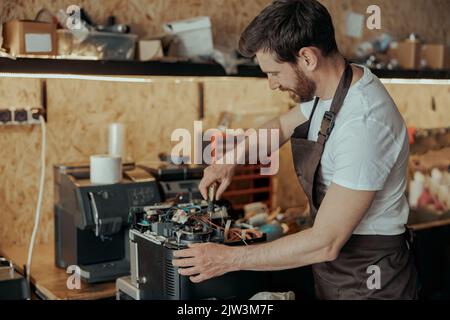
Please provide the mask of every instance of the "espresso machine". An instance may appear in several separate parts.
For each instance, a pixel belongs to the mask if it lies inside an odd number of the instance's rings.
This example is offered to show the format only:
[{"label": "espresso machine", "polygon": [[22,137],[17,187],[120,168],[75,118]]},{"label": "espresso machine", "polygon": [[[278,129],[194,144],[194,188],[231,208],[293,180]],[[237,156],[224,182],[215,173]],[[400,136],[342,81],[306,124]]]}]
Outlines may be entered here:
[{"label": "espresso machine", "polygon": [[119,183],[107,185],[93,185],[90,181],[90,166],[83,164],[66,164],[54,166],[54,197],[55,233],[55,262],[58,267],[63,268],[70,266],[78,266],[81,279],[88,283],[94,283],[114,280],[119,277],[130,274],[130,270],[128,237],[129,229],[128,215],[131,207],[152,205],[162,201],[156,181],[150,173],[136,167],[133,163],[124,163],[123,168],[123,178]]}]

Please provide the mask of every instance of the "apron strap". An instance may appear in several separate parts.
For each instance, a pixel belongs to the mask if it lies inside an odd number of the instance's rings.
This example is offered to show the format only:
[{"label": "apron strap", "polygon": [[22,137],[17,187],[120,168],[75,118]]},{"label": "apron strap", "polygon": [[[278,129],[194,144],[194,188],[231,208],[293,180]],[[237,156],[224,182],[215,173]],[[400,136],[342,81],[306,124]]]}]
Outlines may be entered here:
[{"label": "apron strap", "polygon": [[321,128],[319,132],[317,142],[324,146],[330,136],[335,124],[336,117],[341,108],[352,82],[353,74],[352,68],[347,60],[345,62],[345,69],[340,81],[335,95],[333,98],[331,106],[329,111],[325,112],[321,125]]},{"label": "apron strap", "polygon": [[312,122],[312,119],[315,113],[318,103],[320,99],[319,97],[316,97],[315,100],[313,107],[313,108],[309,117],[307,128],[307,134],[309,134],[311,122]]}]

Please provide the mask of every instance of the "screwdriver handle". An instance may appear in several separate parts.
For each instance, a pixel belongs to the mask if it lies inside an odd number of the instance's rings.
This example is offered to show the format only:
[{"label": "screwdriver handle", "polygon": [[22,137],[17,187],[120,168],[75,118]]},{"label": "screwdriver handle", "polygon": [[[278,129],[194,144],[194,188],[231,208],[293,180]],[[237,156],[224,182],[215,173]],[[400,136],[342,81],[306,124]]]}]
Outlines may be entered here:
[{"label": "screwdriver handle", "polygon": [[217,193],[218,184],[215,182],[211,184],[208,189],[208,202],[213,202],[215,201],[216,191]]}]

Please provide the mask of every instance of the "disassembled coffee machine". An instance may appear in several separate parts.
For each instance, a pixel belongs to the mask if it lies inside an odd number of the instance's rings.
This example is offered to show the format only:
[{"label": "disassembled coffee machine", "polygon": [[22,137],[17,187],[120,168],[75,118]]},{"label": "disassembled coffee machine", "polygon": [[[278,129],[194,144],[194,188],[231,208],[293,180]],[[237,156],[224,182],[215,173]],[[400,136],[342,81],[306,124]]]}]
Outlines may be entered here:
[{"label": "disassembled coffee machine", "polygon": [[167,247],[171,249],[179,249],[185,247],[191,243],[212,242],[230,244],[248,244],[257,241],[264,241],[266,236],[252,227],[252,226],[234,223],[229,218],[226,206],[212,205],[203,200],[197,200],[193,202],[173,205],[166,204],[144,207],[135,207],[131,209],[130,216],[131,229],[156,240],[163,243]]},{"label": "disassembled coffee machine", "polygon": [[173,266],[174,252],[186,248],[189,244],[210,242],[223,244],[231,246],[248,245],[266,242],[266,235],[249,225],[231,219],[226,206],[222,206],[210,201],[196,200],[187,203],[173,203],[142,207],[135,207],[130,210],[130,252],[131,276],[117,279],[116,284],[118,300],[141,300],[154,299],[158,300],[211,299],[248,299],[260,292],[282,292],[293,291],[299,297],[306,297],[310,294],[305,289],[305,281],[292,281],[292,279],[305,279],[305,270],[300,268],[296,269],[265,272],[253,271],[240,271],[227,273],[221,276],[198,283],[193,283],[190,278],[179,274],[178,268]]}]

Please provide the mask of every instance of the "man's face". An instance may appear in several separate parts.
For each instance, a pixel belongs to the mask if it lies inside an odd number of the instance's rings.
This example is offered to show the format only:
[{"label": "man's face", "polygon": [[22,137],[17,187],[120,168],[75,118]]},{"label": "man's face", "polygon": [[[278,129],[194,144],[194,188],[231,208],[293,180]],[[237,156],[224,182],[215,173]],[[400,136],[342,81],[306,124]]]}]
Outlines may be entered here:
[{"label": "man's face", "polygon": [[277,62],[272,54],[268,52],[259,51],[256,56],[262,71],[268,75],[269,84],[271,89],[274,90],[278,89],[284,92],[288,91],[292,99],[297,102],[304,102],[312,100],[315,94],[316,88],[314,81],[308,78],[300,68],[301,67],[287,63],[281,63]]}]

